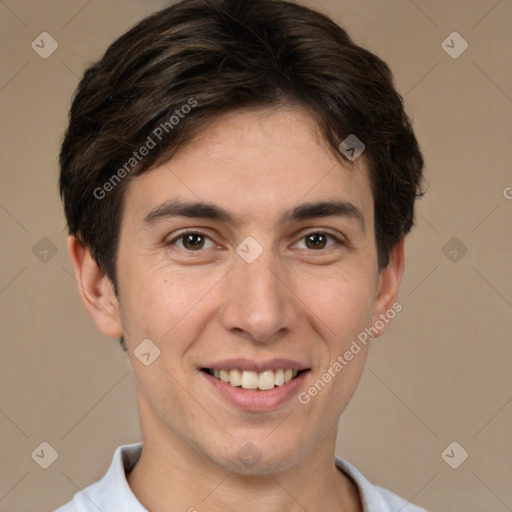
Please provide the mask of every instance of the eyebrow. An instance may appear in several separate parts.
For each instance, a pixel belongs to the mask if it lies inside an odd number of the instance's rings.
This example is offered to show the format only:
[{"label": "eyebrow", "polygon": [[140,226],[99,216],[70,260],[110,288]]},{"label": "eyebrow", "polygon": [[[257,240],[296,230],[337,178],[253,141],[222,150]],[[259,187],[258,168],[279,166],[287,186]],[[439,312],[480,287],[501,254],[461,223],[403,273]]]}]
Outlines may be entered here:
[{"label": "eyebrow", "polygon": [[177,200],[169,200],[152,209],[145,217],[143,222],[148,225],[155,224],[160,221],[168,218],[181,217],[216,220],[231,224],[235,224],[233,216],[225,210],[213,204],[204,202],[185,202]]},{"label": "eyebrow", "polygon": [[[148,226],[156,224],[161,221],[171,218],[180,217],[215,220],[233,225],[238,225],[233,215],[226,210],[214,204],[205,202],[191,202],[176,200],[169,200],[155,207],[145,216],[143,223]],[[365,223],[363,214],[361,210],[349,201],[334,200],[332,201],[325,201],[306,203],[299,205],[284,213],[277,223],[305,220],[326,217],[344,217],[358,221],[363,232],[365,231]]]},{"label": "eyebrow", "polygon": [[357,220],[360,225],[362,231],[365,232],[365,223],[363,214],[361,210],[349,201],[333,200],[335,201],[326,201],[307,203],[297,206],[283,216],[282,221],[297,221],[317,218],[334,216],[339,217],[348,217],[346,218]]}]

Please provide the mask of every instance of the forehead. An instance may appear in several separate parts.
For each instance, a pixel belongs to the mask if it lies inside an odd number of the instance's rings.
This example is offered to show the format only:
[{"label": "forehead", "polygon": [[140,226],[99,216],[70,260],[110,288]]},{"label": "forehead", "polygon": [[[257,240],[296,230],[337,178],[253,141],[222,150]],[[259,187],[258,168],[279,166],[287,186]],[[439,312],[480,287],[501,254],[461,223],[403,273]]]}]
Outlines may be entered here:
[{"label": "forehead", "polygon": [[366,221],[373,222],[371,189],[365,160],[361,156],[349,166],[343,164],[340,158],[336,158],[318,133],[317,125],[308,113],[300,109],[280,108],[236,111],[219,117],[207,126],[165,164],[132,178],[126,190],[125,216],[142,218],[149,209],[172,198],[207,202],[231,210],[240,220],[281,214],[296,204],[327,200],[348,200],[363,211]]}]

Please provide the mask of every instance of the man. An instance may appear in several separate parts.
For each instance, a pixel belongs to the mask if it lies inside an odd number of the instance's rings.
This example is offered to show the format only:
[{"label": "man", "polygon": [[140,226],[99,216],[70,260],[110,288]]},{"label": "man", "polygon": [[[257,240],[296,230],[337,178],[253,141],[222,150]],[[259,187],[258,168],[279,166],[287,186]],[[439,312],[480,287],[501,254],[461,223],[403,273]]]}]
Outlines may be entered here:
[{"label": "man", "polygon": [[60,187],[70,232],[68,247],[85,306],[103,335],[119,339],[129,354],[136,383],[142,443],[118,447],[106,477],[78,493],[60,512],[101,510],[105,512],[232,511],[329,511],[416,512],[421,509],[366,480],[351,464],[334,456],[338,419],[353,394],[361,375],[371,338],[381,334],[400,307],[397,296],[404,265],[403,239],[413,224],[415,198],[420,194],[423,158],[386,63],[353,43],[345,32],[326,17],[299,5],[279,0],[184,0],[140,22],[111,46],[101,60],[85,72],[71,109],[69,127],[62,146]]}]

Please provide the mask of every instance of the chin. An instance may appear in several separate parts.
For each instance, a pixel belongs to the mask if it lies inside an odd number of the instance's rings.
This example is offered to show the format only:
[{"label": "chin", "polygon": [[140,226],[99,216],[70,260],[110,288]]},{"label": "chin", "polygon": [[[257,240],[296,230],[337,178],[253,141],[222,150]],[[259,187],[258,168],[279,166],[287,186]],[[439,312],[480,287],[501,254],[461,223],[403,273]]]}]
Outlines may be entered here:
[{"label": "chin", "polygon": [[[248,441],[244,443],[233,442],[231,447],[240,446],[238,450],[231,450],[227,453],[226,447],[222,448],[221,453],[211,453],[204,454],[215,464],[230,472],[242,475],[261,475],[278,473],[286,470],[296,465],[304,455],[303,453],[298,453],[296,448],[278,448],[267,442],[262,448],[262,443]],[[299,443],[294,446],[301,446]]]}]

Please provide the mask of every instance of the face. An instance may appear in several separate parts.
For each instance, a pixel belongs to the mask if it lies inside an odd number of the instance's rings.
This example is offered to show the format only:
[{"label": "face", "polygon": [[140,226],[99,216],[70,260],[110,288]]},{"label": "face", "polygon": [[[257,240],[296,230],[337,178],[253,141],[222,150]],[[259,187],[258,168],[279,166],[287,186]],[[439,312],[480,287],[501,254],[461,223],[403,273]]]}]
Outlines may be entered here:
[{"label": "face", "polygon": [[[143,433],[178,443],[219,466],[244,473],[283,470],[319,450],[329,437],[356,387],[366,359],[367,345],[358,342],[359,351],[350,358],[344,356],[362,331],[373,324],[393,301],[400,272],[394,267],[379,273],[374,233],[373,199],[363,156],[347,169],[329,152],[317,134],[312,119],[303,110],[239,111],[220,118],[167,163],[131,180],[126,192],[117,261],[119,295],[118,312],[136,378]],[[161,351],[158,357],[146,367],[134,354],[142,341],[148,339]],[[151,344],[143,345],[146,359],[152,359],[156,353]]]}]

